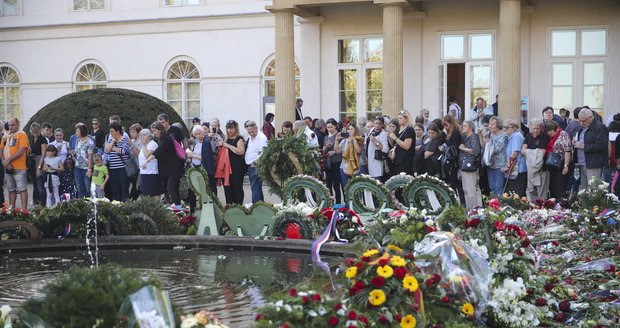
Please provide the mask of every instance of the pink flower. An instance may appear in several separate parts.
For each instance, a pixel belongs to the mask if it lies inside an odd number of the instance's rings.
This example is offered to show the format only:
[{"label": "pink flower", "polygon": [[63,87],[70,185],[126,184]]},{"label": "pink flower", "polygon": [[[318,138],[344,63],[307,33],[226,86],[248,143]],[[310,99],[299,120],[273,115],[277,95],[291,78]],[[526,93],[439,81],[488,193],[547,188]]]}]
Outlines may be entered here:
[{"label": "pink flower", "polygon": [[499,210],[500,206],[500,201],[496,198],[494,198],[490,200],[489,205],[492,209],[497,210]]}]

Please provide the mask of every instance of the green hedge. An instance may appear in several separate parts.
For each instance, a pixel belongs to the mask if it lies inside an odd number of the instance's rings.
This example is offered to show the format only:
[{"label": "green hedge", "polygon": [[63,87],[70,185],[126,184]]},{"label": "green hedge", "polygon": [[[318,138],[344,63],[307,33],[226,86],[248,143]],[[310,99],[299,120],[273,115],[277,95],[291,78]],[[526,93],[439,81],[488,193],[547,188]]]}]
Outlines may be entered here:
[{"label": "green hedge", "polygon": [[187,135],[187,129],[182,119],[173,108],[163,101],[148,94],[132,90],[112,88],[103,88],[72,93],[59,98],[40,109],[22,128],[29,134],[29,127],[32,122],[50,122],[54,129],[61,128],[65,131],[65,141],[75,132],[75,124],[79,122],[86,123],[88,128],[92,128],[91,121],[95,117],[100,120],[102,129],[108,133],[108,118],[112,115],[121,116],[122,124],[126,130],[134,123],[138,123],[144,127],[149,127],[157,118],[157,114],[164,113],[168,115],[171,123],[180,122],[185,127],[184,129]]}]

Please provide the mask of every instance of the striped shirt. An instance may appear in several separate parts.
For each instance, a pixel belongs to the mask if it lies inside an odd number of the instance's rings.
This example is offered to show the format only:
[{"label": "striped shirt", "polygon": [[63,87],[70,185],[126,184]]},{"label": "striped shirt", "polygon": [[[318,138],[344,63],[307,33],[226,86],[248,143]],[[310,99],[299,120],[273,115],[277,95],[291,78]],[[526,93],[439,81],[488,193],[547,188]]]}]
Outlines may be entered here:
[{"label": "striped shirt", "polygon": [[120,169],[126,167],[124,160],[129,159],[130,146],[129,145],[127,136],[123,136],[123,139],[114,146],[120,150],[120,154],[113,150],[112,149],[109,153],[108,161],[109,165],[109,169]]}]

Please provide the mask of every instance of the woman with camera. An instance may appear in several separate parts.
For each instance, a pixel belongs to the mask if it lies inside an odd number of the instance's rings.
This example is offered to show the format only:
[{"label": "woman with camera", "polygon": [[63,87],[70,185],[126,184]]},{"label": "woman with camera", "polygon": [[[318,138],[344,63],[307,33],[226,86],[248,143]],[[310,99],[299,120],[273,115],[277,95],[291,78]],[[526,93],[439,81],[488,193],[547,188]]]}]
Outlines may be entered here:
[{"label": "woman with camera", "polygon": [[360,165],[359,157],[363,146],[363,138],[359,134],[359,130],[356,124],[350,123],[345,127],[345,131],[336,136],[336,145],[334,149],[335,152],[342,154],[342,161],[340,167],[342,189],[344,190],[348,180],[359,173]]},{"label": "woman with camera", "polygon": [[379,116],[374,119],[374,127],[367,139],[367,155],[368,160],[367,164],[368,168],[368,174],[372,177],[378,180],[382,179],[384,172],[384,161],[387,157],[388,147],[387,134],[384,128],[384,122],[383,117]]}]

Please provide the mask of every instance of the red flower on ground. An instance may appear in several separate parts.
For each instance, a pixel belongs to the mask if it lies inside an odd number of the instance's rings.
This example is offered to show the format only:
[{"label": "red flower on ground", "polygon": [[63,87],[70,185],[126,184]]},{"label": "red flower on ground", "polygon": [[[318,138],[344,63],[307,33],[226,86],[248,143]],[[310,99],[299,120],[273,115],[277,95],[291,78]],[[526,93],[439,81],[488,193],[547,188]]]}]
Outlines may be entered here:
[{"label": "red flower on ground", "polygon": [[363,316],[359,316],[358,321],[365,324],[369,324],[369,319],[368,321],[367,317]]},{"label": "red flower on ground", "polygon": [[387,318],[384,314],[380,314],[378,317],[377,322],[379,322],[381,324],[388,324],[389,322]]},{"label": "red flower on ground", "polygon": [[292,288],[289,289],[289,294],[292,298],[293,297],[297,296],[297,293],[296,289]]},{"label": "red flower on ground", "polygon": [[355,320],[357,319],[357,315],[356,312],[352,311],[350,311],[347,316],[347,320]]},{"label": "red flower on ground", "polygon": [[339,321],[339,319],[338,318],[334,316],[330,316],[328,320],[328,325],[330,326],[334,326],[338,325]]},{"label": "red flower on ground", "polygon": [[500,201],[496,198],[490,200],[489,205],[492,209],[497,210],[499,210],[500,206]]},{"label": "red flower on ground", "polygon": [[554,315],[554,320],[558,322],[563,322],[565,318],[563,313],[559,312]]},{"label": "red flower on ground", "polygon": [[337,311],[341,309],[342,308],[342,304],[340,303],[335,303],[333,307],[334,310]]},{"label": "red flower on ground", "polygon": [[445,303],[449,303],[450,302],[450,298],[447,296],[445,296],[441,298],[441,301]]},{"label": "red flower on ground", "polygon": [[494,225],[496,229],[501,231],[506,229],[506,225],[501,221],[496,221]]},{"label": "red flower on ground", "polygon": [[402,318],[401,314],[397,313],[395,314],[394,315],[394,319],[396,322],[400,322],[402,319]]},{"label": "red flower on ground", "polygon": [[316,302],[317,302],[321,301],[321,296],[319,294],[315,294],[311,296],[311,299]]},{"label": "red flower on ground", "polygon": [[373,277],[372,281],[371,279],[371,283],[374,287],[378,288],[382,287],[385,283],[385,279],[383,277],[377,276],[375,277]]},{"label": "red flower on ground", "polygon": [[309,299],[307,296],[302,296],[302,302],[304,305],[309,303],[310,300]]},{"label": "red flower on ground", "polygon": [[564,312],[570,311],[570,302],[567,300],[562,300],[558,305],[560,310]]},{"label": "red flower on ground", "polygon": [[542,298],[537,298],[535,301],[535,305],[538,306],[545,306],[547,303],[546,299],[545,299],[541,297]]},{"label": "red flower on ground", "polygon": [[258,321],[266,319],[264,315],[262,314],[257,314],[255,317],[255,321]]},{"label": "red flower on ground", "polygon": [[280,325],[279,328],[290,328],[290,326],[286,323],[284,323]]}]

